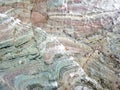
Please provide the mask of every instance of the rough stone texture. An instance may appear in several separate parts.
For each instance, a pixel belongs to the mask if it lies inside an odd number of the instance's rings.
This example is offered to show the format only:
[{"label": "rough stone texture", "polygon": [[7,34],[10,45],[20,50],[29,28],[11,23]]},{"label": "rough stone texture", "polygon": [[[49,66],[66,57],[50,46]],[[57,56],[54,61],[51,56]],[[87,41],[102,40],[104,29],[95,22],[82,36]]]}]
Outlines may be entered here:
[{"label": "rough stone texture", "polygon": [[58,0],[0,0],[0,90],[120,90],[120,0]]}]

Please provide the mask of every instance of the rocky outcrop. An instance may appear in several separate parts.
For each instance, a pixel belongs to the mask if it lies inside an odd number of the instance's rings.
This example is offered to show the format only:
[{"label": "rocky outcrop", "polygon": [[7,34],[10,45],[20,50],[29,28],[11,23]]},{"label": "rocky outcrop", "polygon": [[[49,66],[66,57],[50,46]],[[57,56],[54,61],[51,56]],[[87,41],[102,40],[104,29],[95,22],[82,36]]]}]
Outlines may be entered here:
[{"label": "rocky outcrop", "polygon": [[119,29],[120,21],[120,10],[119,12],[120,0],[110,0],[109,2],[106,0],[4,0],[0,0],[0,62],[0,90],[119,90],[120,88],[120,33]]}]

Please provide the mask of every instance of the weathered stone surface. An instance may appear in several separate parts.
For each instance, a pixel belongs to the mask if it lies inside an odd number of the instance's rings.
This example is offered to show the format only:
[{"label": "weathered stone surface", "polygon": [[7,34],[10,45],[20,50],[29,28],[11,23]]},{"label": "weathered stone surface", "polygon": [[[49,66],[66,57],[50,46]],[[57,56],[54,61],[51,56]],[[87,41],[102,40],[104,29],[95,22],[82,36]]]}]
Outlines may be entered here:
[{"label": "weathered stone surface", "polygon": [[0,90],[120,90],[120,9],[120,1],[118,0],[64,0],[0,0]]},{"label": "weathered stone surface", "polygon": [[33,24],[37,26],[38,23],[46,23],[48,18],[47,17],[47,16],[40,14],[42,13],[36,12],[32,12],[31,17],[31,21]]}]

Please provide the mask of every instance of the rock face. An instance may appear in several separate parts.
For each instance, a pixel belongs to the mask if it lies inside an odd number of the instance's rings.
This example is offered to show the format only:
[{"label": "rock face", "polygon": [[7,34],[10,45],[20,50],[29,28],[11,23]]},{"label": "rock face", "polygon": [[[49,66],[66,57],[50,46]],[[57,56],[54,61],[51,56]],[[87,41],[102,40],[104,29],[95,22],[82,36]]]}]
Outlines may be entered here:
[{"label": "rock face", "polygon": [[0,0],[0,90],[120,90],[120,9],[120,0],[58,0]]}]

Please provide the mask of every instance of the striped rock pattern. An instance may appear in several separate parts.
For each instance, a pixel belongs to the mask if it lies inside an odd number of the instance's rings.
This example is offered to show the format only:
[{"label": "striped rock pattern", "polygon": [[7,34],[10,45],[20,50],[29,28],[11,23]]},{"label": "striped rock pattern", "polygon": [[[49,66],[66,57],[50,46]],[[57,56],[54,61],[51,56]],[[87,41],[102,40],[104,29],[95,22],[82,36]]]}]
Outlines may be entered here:
[{"label": "striped rock pattern", "polygon": [[120,9],[120,1],[118,0],[64,0],[0,0],[0,90],[120,90]]}]

